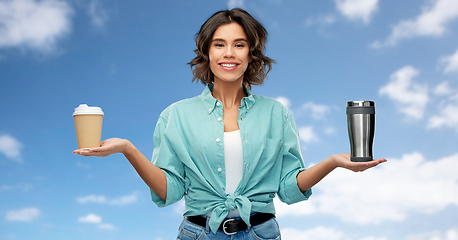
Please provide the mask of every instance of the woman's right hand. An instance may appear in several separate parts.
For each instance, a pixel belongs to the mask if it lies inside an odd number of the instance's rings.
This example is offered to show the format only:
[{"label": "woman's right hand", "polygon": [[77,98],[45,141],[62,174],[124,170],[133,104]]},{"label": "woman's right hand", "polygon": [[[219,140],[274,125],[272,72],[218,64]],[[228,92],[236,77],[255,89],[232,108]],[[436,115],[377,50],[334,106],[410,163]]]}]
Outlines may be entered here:
[{"label": "woman's right hand", "polygon": [[129,161],[147,185],[165,202],[167,198],[167,179],[164,171],[156,166],[147,158],[129,141],[125,139],[116,138],[112,138],[101,142],[100,147],[85,149],[78,149],[72,152],[75,154],[86,156],[92,156],[105,157],[117,153],[122,153]]},{"label": "woman's right hand", "polygon": [[78,149],[73,151],[74,155],[75,154],[86,156],[91,156],[104,157],[117,153],[126,153],[126,152],[131,144],[129,140],[117,138],[111,138],[101,142],[100,147],[93,148],[87,149]]}]

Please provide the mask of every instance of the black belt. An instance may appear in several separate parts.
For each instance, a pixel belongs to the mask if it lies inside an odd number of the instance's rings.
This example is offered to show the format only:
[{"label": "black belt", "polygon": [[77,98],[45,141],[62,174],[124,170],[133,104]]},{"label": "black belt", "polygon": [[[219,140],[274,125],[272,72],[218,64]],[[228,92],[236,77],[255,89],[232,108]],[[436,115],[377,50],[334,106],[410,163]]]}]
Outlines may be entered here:
[{"label": "black belt", "polygon": [[[237,220],[233,219],[227,219],[219,226],[218,230],[224,231],[227,235],[231,235],[243,230],[246,230],[248,227],[246,223],[241,219]],[[250,220],[251,226],[255,226],[259,224],[263,223],[275,216],[275,215],[268,213],[257,213],[251,216],[250,215]],[[186,217],[187,220],[195,224],[199,225],[203,227],[206,227],[207,218],[199,215],[197,216],[192,216]]]}]

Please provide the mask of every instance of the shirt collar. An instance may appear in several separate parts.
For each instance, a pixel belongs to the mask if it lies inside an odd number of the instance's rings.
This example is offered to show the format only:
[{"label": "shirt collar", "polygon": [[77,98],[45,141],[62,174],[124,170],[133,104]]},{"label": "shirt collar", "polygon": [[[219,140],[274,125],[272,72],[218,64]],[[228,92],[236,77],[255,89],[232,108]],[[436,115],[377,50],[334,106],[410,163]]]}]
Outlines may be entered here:
[{"label": "shirt collar", "polygon": [[[201,98],[203,102],[208,114],[211,114],[214,110],[218,101],[217,99],[213,97],[212,92],[213,88],[213,84],[208,84],[204,90],[201,95]],[[255,103],[255,101],[254,97],[248,89],[244,86],[244,90],[247,95],[247,97],[242,98],[242,106],[245,105],[247,111],[249,111]]]}]

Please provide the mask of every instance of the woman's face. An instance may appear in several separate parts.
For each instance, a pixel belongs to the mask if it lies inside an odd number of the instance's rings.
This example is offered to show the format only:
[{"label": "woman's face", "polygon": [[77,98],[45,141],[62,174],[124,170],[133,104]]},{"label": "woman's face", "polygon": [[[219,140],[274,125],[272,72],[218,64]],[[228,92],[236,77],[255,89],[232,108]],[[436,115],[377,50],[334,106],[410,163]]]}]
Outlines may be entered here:
[{"label": "woman's face", "polygon": [[232,82],[242,83],[244,74],[248,66],[250,60],[249,57],[249,48],[246,35],[242,27],[236,23],[229,23],[221,26],[214,32],[211,45],[210,44],[209,54],[210,68],[214,75],[214,82],[222,81],[227,83]]}]

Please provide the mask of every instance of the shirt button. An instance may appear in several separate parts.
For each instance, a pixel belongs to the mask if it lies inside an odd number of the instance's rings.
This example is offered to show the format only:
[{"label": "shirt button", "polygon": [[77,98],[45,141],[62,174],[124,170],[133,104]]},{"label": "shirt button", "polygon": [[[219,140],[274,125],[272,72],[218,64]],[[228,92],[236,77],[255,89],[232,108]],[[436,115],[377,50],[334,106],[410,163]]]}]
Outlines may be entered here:
[{"label": "shirt button", "polygon": [[219,121],[220,121],[223,119],[221,118],[216,119]]},{"label": "shirt button", "polygon": [[220,172],[222,171],[222,168],[219,168],[217,169],[219,173]]},{"label": "shirt button", "polygon": [[217,137],[216,142],[220,142],[220,138],[218,138]]},{"label": "shirt button", "polygon": [[217,102],[216,105],[219,106],[220,106],[220,102]]}]

